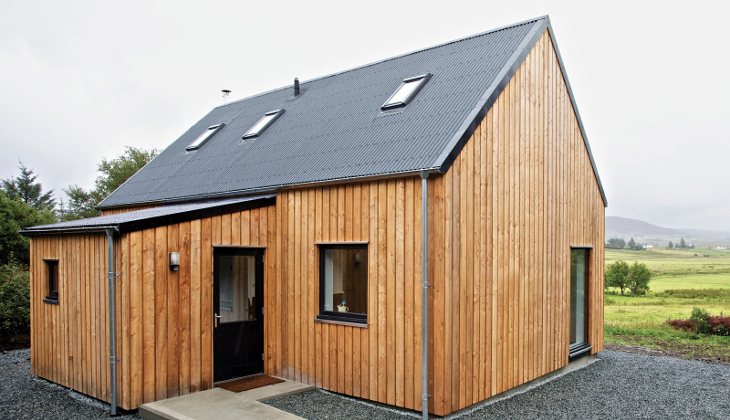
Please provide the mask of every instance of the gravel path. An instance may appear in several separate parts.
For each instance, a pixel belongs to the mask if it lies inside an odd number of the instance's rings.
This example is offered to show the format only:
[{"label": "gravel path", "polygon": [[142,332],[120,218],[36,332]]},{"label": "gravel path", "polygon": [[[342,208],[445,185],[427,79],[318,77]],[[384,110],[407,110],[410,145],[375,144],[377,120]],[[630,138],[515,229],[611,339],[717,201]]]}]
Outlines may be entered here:
[{"label": "gravel path", "polygon": [[[30,349],[5,352],[0,352],[0,419],[108,419],[109,405],[98,400],[90,398],[66,388],[38,378],[30,374]],[[140,419],[136,414],[116,417],[115,419],[123,420]]]},{"label": "gravel path", "polygon": [[[453,417],[461,420],[486,419],[730,419],[730,366],[664,357],[639,355],[605,350],[598,355],[599,360],[582,369],[574,371],[524,393]],[[311,391],[307,393],[271,400],[266,403],[308,419],[352,420],[361,419],[373,420],[412,419],[416,413],[391,410],[322,391]]]}]

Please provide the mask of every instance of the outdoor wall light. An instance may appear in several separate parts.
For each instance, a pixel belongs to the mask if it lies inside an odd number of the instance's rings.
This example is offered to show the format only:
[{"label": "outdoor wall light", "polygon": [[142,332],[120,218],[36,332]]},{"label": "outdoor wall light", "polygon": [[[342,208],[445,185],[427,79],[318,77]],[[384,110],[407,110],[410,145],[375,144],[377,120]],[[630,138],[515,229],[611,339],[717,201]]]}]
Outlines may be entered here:
[{"label": "outdoor wall light", "polygon": [[179,252],[171,252],[170,255],[170,269],[173,271],[177,271],[179,270],[180,260],[180,256]]},{"label": "outdoor wall light", "polygon": [[359,253],[355,253],[354,256],[355,266],[358,267],[360,266],[361,262],[361,254]]}]

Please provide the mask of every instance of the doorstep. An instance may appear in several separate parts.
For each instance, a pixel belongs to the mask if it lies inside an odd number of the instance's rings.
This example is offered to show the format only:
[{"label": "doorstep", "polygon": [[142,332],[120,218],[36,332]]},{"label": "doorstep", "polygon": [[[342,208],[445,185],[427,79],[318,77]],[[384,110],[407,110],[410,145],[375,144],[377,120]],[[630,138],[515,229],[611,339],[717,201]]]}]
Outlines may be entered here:
[{"label": "doorstep", "polygon": [[263,402],[275,398],[313,390],[313,386],[287,380],[284,382],[265,386],[237,393],[216,387],[212,389],[182,396],[145,404],[139,407],[139,415],[146,420],[192,420],[215,419],[219,420],[238,419],[286,419],[293,420],[302,418],[262,403]]}]

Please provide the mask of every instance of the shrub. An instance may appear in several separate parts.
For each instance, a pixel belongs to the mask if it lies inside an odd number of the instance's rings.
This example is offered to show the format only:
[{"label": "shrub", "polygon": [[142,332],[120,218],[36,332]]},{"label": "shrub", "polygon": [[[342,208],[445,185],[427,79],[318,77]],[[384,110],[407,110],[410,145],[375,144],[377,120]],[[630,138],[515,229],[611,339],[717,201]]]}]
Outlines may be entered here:
[{"label": "shrub", "polygon": [[30,295],[29,272],[25,267],[15,264],[8,264],[0,266],[0,335],[13,339],[18,334],[28,332],[30,328]]},{"label": "shrub", "polygon": [[707,311],[700,308],[695,307],[692,312],[690,316],[689,320],[694,326],[695,331],[700,334],[708,334],[712,332],[712,327],[708,321],[709,315]]},{"label": "shrub", "polygon": [[667,323],[668,324],[677,329],[682,330],[688,332],[694,331],[694,326],[690,321],[686,320],[668,320]]}]

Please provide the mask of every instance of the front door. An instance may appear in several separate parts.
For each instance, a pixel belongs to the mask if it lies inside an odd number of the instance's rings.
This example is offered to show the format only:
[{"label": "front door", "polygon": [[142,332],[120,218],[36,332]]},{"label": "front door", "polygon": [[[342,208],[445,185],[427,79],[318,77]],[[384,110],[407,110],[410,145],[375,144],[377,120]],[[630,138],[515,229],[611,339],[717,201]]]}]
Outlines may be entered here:
[{"label": "front door", "polygon": [[263,313],[262,309],[263,287],[263,250],[242,248],[215,248],[214,256],[214,381],[218,382],[263,372]]},{"label": "front door", "polygon": [[570,305],[570,353],[571,357],[575,355],[584,353],[591,349],[588,340],[588,306],[589,262],[589,249],[581,248],[572,248],[571,252]]}]

